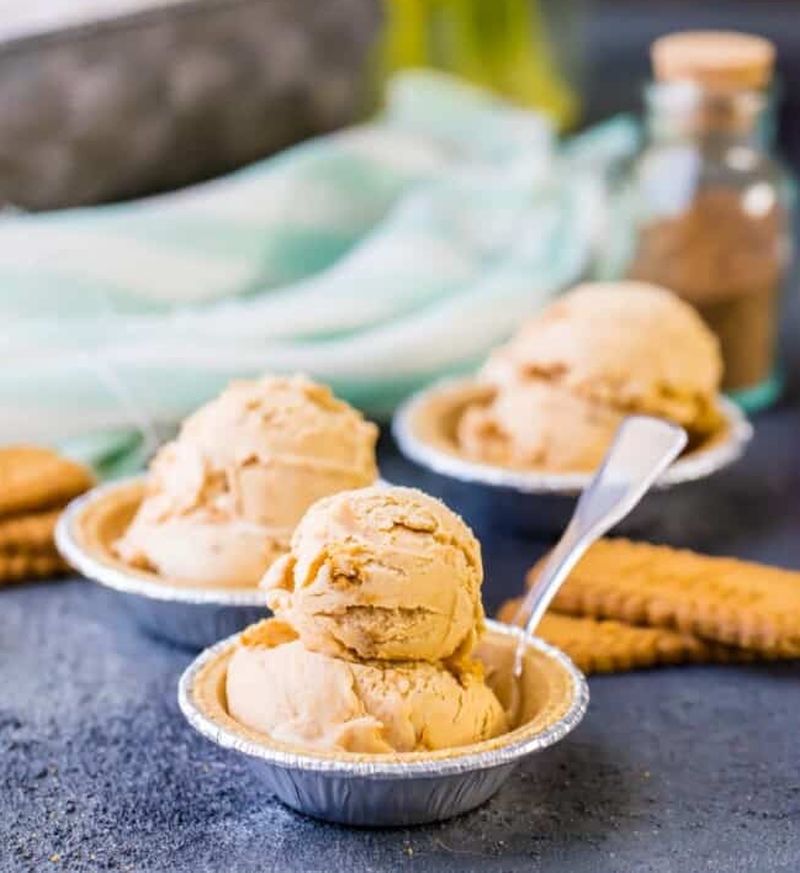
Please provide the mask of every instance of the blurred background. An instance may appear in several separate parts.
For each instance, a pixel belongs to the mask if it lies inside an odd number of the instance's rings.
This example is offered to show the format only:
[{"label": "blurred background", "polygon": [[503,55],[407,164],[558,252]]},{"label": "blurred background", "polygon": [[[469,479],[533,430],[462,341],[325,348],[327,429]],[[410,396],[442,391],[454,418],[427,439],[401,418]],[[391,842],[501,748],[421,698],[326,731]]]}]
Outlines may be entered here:
[{"label": "blurred background", "polygon": [[378,97],[383,74],[399,67],[431,63],[553,113],[563,127],[574,128],[641,106],[641,86],[650,74],[648,47],[656,37],[676,29],[734,29],[765,35],[777,45],[781,87],[780,146],[795,167],[800,159],[800,114],[797,110],[800,57],[795,0],[714,0],[700,4],[685,0],[664,0],[645,4],[632,0],[334,0],[321,4],[305,0],[3,0],[0,4],[0,200],[18,207],[44,209],[133,197],[212,177],[305,137],[362,118]]},{"label": "blurred background", "polygon": [[[772,404],[780,394],[783,372],[775,364],[773,335],[784,320],[779,291],[785,287],[791,238],[792,173],[800,164],[800,33],[795,0],[718,0],[701,4],[680,0],[303,0],[0,0],[0,311],[7,326],[4,351],[13,365],[0,379],[1,439],[58,442],[99,432],[125,433],[145,434],[151,446],[187,412],[217,392],[230,378],[272,370],[309,372],[379,419],[388,416],[401,398],[439,376],[469,370],[550,297],[581,280],[632,275],[667,284],[693,301],[726,343],[751,352],[724,352],[733,378],[725,385],[750,412]],[[682,242],[705,273],[673,281],[650,249],[645,269],[633,258],[643,225],[618,196],[632,177],[638,211],[652,219],[653,180],[636,181],[629,171],[647,138],[642,93],[651,76],[650,43],[666,32],[727,28],[769,38],[778,52],[774,77],[770,66],[749,159],[738,149],[734,199],[763,182],[755,197],[766,214],[728,222],[728,250],[706,237]],[[756,294],[714,285],[719,259],[740,248],[744,239]],[[657,184],[659,204],[676,176],[667,167]],[[700,146],[703,179],[718,171]],[[682,194],[688,209],[697,179]],[[718,312],[720,299],[739,303]]]},{"label": "blurred background", "polygon": [[585,79],[585,121],[590,122],[616,112],[635,109],[641,106],[641,86],[650,74],[648,47],[655,38],[674,30],[729,29],[759,34],[770,39],[777,47],[777,65],[781,91],[779,138],[783,153],[796,168],[800,159],[800,121],[798,117],[798,85],[800,78],[799,32],[794,25],[800,6],[793,0],[763,0],[757,3],[735,0],[710,0],[701,4],[685,0],[666,0],[645,4],[630,0],[601,0],[591,4],[587,20],[586,41],[588,74]]}]

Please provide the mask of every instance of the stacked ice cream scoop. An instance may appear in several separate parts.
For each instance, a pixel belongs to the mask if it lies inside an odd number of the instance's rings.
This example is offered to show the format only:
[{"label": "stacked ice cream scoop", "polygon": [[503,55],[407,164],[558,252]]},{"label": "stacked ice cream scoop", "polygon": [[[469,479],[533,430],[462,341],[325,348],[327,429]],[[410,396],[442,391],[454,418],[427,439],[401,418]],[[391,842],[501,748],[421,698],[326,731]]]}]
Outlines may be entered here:
[{"label": "stacked ice cream scoop", "polygon": [[481,589],[483,573],[479,544],[462,520],[438,501],[418,491],[406,488],[374,487],[340,493],[317,502],[303,518],[292,537],[291,552],[273,565],[265,580],[268,604],[277,616],[246,630],[226,673],[229,713],[243,725],[295,746],[359,752],[384,753],[432,750],[459,746],[496,736],[507,728],[505,711],[484,681],[480,663],[473,658],[473,648],[483,628]]}]

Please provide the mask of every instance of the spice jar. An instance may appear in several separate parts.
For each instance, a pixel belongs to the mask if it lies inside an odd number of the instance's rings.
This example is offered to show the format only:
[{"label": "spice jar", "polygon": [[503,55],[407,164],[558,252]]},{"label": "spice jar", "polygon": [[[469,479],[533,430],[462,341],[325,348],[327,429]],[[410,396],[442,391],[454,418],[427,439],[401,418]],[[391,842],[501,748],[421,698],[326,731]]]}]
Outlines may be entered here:
[{"label": "spice jar", "polygon": [[725,367],[724,389],[749,410],[765,407],[775,399],[779,390],[774,363],[780,294],[790,260],[789,179],[769,150],[770,85],[775,55],[772,43],[759,37],[727,32],[686,32],[657,39],[652,48],[655,81],[646,88],[647,142],[633,167],[627,190],[636,232],[624,272],[630,277],[666,286],[694,305],[720,339]]}]

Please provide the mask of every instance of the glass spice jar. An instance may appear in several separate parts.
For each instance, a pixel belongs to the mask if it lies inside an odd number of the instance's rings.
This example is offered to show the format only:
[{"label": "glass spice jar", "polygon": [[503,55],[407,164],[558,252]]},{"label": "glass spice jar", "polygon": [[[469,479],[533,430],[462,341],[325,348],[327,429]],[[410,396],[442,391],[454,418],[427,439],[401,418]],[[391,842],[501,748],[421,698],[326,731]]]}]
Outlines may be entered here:
[{"label": "glass spice jar", "polygon": [[646,144],[634,164],[626,188],[635,230],[624,273],[629,278],[663,284],[694,305],[720,339],[725,369],[723,389],[750,412],[771,404],[780,392],[775,363],[777,329],[781,292],[789,266],[791,238],[789,177],[770,151],[770,86],[775,52],[768,40],[742,34],[715,32],[677,33],[656,41],[652,54],[656,80],[646,88]]}]

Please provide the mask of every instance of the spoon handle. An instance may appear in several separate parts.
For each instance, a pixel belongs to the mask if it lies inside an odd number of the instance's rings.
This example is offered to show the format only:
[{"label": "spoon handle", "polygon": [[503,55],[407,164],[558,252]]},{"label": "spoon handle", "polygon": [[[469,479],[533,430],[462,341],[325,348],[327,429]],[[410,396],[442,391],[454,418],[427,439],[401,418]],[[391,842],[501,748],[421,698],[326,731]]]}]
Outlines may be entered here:
[{"label": "spoon handle", "polygon": [[525,646],[561,585],[575,565],[591,544],[626,516],[638,503],[653,483],[686,446],[687,433],[679,426],[660,419],[643,416],[630,416],[622,422],[601,466],[580,497],[574,513],[562,537],[550,554],[536,582],[528,592],[517,614],[515,623],[525,623],[525,634],[518,640],[514,669],[515,675],[520,676]]}]

